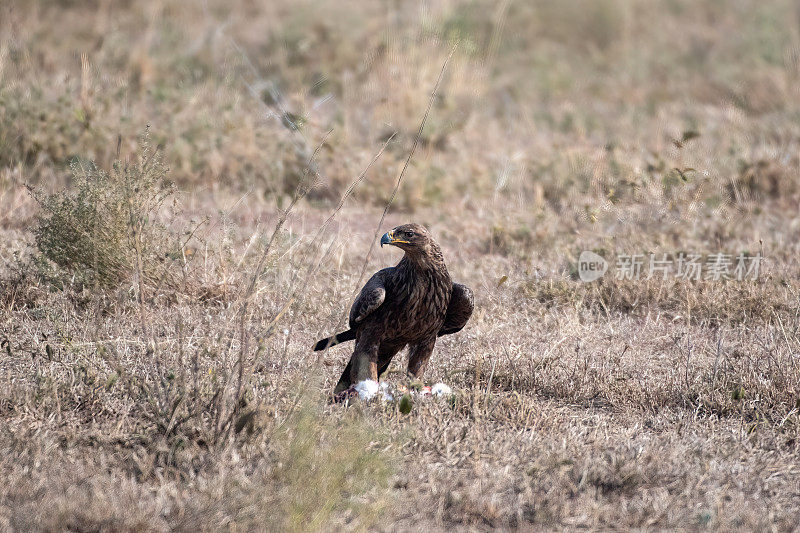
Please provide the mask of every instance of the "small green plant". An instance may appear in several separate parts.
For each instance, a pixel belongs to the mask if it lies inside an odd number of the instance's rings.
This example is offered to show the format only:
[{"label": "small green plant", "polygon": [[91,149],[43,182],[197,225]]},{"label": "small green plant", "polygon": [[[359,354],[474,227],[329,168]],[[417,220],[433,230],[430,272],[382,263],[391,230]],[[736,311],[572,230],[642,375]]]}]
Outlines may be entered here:
[{"label": "small green plant", "polygon": [[379,444],[384,440],[358,413],[347,413],[336,423],[320,414],[319,407],[309,398],[303,398],[297,410],[285,424],[285,433],[276,437],[277,451],[280,462],[274,473],[276,481],[282,486],[281,509],[285,529],[291,531],[317,531],[329,524],[333,514],[348,509],[356,510],[362,527],[367,527],[377,516],[383,504],[381,496],[388,486],[389,477],[392,473],[391,458]]},{"label": "small green plant", "polygon": [[404,394],[399,403],[399,410],[402,414],[407,415],[412,411],[413,407],[413,400],[409,394]]},{"label": "small green plant", "polygon": [[111,287],[129,280],[137,269],[137,262],[141,260],[142,277],[149,282],[161,280],[168,272],[170,241],[168,230],[156,221],[159,209],[172,194],[173,189],[166,179],[167,170],[158,151],[151,148],[146,133],[141,139],[138,153],[128,161],[116,160],[110,173],[97,167],[93,162],[77,159],[72,161],[71,168],[74,179],[73,189],[46,195],[33,192],[42,209],[34,231],[37,247],[42,257],[54,264],[61,278],[74,280],[79,283]]}]

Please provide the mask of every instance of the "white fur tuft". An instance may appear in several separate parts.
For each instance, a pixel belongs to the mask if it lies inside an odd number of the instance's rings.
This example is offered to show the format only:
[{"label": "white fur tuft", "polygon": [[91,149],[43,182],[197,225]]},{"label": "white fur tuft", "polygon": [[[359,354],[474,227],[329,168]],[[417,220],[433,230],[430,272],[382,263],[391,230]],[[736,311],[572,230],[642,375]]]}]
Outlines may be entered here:
[{"label": "white fur tuft", "polygon": [[449,386],[444,383],[439,382],[441,383],[437,383],[431,387],[431,394],[434,396],[448,396],[452,395],[452,390]]},{"label": "white fur tuft", "polygon": [[373,380],[368,379],[362,381],[358,383],[355,387],[360,399],[364,400],[368,400],[372,398],[378,391],[380,387],[378,383]]}]

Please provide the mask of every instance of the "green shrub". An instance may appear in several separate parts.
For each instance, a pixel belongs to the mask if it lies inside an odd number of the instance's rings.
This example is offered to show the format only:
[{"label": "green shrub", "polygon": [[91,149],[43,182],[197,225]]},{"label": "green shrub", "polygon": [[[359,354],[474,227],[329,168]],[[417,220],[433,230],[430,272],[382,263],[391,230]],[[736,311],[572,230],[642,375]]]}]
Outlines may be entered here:
[{"label": "green shrub", "polygon": [[80,283],[111,287],[129,281],[141,266],[143,281],[151,282],[163,279],[168,274],[170,257],[170,239],[168,230],[156,221],[158,212],[165,200],[173,193],[173,189],[166,179],[167,170],[158,151],[151,149],[146,134],[141,140],[138,153],[128,161],[116,160],[109,174],[91,162],[77,159],[72,161],[71,168],[74,179],[72,190],[43,195],[37,192],[33,193],[42,208],[34,230],[36,245],[42,257],[53,263],[59,274]]}]

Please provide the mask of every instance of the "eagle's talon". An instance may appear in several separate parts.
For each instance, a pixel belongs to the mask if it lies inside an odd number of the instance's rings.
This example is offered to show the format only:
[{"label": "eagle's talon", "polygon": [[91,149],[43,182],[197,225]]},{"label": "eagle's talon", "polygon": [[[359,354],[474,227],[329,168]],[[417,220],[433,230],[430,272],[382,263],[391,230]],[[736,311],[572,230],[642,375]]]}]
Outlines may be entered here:
[{"label": "eagle's talon", "polygon": [[352,386],[338,393],[331,395],[331,403],[342,403],[350,399],[358,396],[358,392],[353,384]]}]

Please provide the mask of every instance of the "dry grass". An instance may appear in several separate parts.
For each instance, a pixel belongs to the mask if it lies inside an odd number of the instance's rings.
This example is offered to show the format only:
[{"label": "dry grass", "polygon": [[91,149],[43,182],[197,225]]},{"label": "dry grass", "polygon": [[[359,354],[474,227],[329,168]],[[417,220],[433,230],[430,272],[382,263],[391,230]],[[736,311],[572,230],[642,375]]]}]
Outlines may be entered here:
[{"label": "dry grass", "polygon": [[[457,2],[398,3],[60,0],[2,3],[0,19],[0,530],[221,530],[589,528],[792,530],[800,519],[797,481],[800,452],[799,148],[800,13],[794,3],[691,1]],[[457,44],[385,227],[412,220],[428,224],[443,248],[452,274],[476,290],[477,310],[465,331],[440,340],[426,378],[453,386],[453,400],[417,401],[407,416],[391,404],[328,405],[325,400],[350,349],[336,346],[318,358],[310,344],[340,324],[355,290],[376,226],[409,151],[441,66]],[[764,266],[757,281],[616,280],[611,274],[589,285],[576,280],[575,264],[582,249],[604,254],[762,253]],[[367,273],[397,261],[397,251],[383,249],[368,257]],[[144,149],[138,141],[149,123],[151,142]],[[165,168],[147,166],[157,150]]]}]

